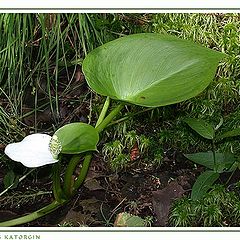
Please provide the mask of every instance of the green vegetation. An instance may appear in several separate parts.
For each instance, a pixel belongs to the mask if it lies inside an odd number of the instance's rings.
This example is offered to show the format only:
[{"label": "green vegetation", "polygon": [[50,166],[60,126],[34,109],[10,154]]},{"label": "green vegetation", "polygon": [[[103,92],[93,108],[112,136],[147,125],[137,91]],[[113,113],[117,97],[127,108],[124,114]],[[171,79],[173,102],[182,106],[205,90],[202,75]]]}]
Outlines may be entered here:
[{"label": "green vegetation", "polygon": [[[198,96],[177,104],[147,110],[140,106],[130,105],[124,108],[120,117],[107,130],[98,149],[110,171],[118,172],[125,171],[140,165],[139,162],[148,168],[160,168],[167,153],[173,150],[180,153],[190,153],[205,152],[209,150],[209,143],[190,129],[184,121],[185,117],[201,119],[216,126],[222,121],[221,127],[218,131],[220,135],[226,132],[240,127],[240,111],[239,107],[240,93],[239,77],[240,65],[240,40],[239,36],[240,22],[239,14],[184,14],[180,13],[170,14],[7,14],[0,14],[0,29],[1,33],[0,46],[1,57],[0,88],[0,164],[6,175],[10,172],[19,178],[27,173],[25,168],[19,164],[8,161],[3,152],[5,146],[9,143],[21,140],[30,133],[43,132],[51,135],[59,128],[70,122],[81,121],[88,123],[97,121],[104,103],[104,98],[94,93],[87,87],[81,71],[82,62],[89,52],[101,45],[122,36],[135,33],[150,32],[173,35],[183,39],[191,40],[209,48],[225,53],[226,56],[219,66],[214,81]],[[171,213],[169,222],[171,226],[238,226],[240,206],[236,192],[228,192],[224,195],[224,189],[228,186],[215,186],[204,199],[205,203],[184,198],[175,204]],[[233,136],[226,141],[222,140],[216,146],[216,152],[227,152],[238,156],[240,152],[239,136]],[[44,190],[38,190],[33,194],[34,198],[43,198],[38,192],[49,192]],[[20,194],[11,187],[9,194],[17,192],[16,199],[20,199]],[[31,198],[33,193],[26,194],[26,199]],[[16,184],[14,180],[7,185]],[[136,149],[134,160],[132,153]],[[115,104],[110,107],[114,110]]]},{"label": "green vegetation", "polygon": [[[239,44],[238,31],[240,22],[238,14],[0,14],[0,25],[2,36],[0,45],[2,54],[0,77],[1,81],[0,106],[1,128],[0,143],[5,144],[21,139],[30,131],[36,132],[42,129],[47,132],[51,132],[64,124],[64,120],[61,116],[60,105],[63,101],[63,96],[70,92],[70,85],[74,80],[79,60],[84,58],[85,54],[103,43],[107,42],[125,34],[144,32],[152,32],[172,34],[185,39],[189,39],[211,48],[225,52],[229,55],[220,66],[216,79],[207,90],[196,97],[177,105],[177,109],[168,106],[160,110],[161,120],[161,130],[158,134],[163,138],[165,142],[184,151],[191,149],[193,145],[204,148],[204,143],[199,139],[193,139],[192,135],[180,122],[181,116],[189,115],[193,117],[206,119],[217,123],[223,116],[225,120],[222,129],[232,129],[239,126],[239,108],[238,110],[239,90],[238,72],[240,67],[238,59],[239,51]],[[75,105],[81,105],[83,101],[101,101],[101,99],[88,95],[75,99],[71,99]],[[38,117],[43,117],[43,113],[49,114],[54,124],[54,128]],[[226,143],[221,148],[239,150],[239,145],[234,143]],[[55,90],[60,88],[59,82],[63,77],[67,79],[64,83],[64,93]],[[99,111],[96,107],[92,107],[92,114]],[[176,137],[171,139],[173,131]],[[145,117],[150,117],[147,112]]]},{"label": "green vegetation", "polygon": [[[239,166],[239,157],[231,153],[227,152],[222,153],[215,151],[220,141],[224,140],[223,139],[235,137],[240,135],[240,128],[238,128],[222,133],[224,134],[218,135],[218,130],[224,122],[222,121],[216,126],[211,125],[207,122],[200,119],[190,118],[186,118],[185,121],[193,130],[208,141],[210,146],[211,151],[189,154],[184,154],[188,159],[196,163],[207,167],[207,170],[198,177],[192,188],[191,198],[194,200],[198,200],[204,197],[205,193],[210,189],[216,180],[220,177],[220,173],[228,172],[232,172],[234,173]],[[226,184],[231,180],[231,174],[230,177],[227,181]]]},{"label": "green vegetation", "polygon": [[[0,107],[1,127],[1,132],[0,143],[5,144],[20,139],[30,131],[35,132],[43,128],[46,132],[54,130],[51,125],[45,128],[43,119],[38,118],[39,113],[45,113],[50,115],[55,127],[63,125],[64,119],[61,118],[60,105],[63,101],[63,99],[72,89],[71,83],[73,83],[77,69],[85,55],[96,47],[115,38],[124,33],[130,32],[120,20],[122,15],[112,14],[0,14],[0,23],[1,38],[0,46],[1,52],[0,95],[1,103]],[[79,105],[88,96],[80,96],[77,100]],[[33,115],[32,119],[25,119]],[[64,83],[61,78],[65,78]]]},{"label": "green vegetation", "polygon": [[185,197],[179,200],[175,201],[172,207],[169,218],[169,226],[188,227],[202,226],[206,227],[235,226],[239,226],[240,212],[239,187],[239,181],[231,191],[226,189],[224,185],[215,185],[211,191],[201,200],[193,200],[189,198]]},{"label": "green vegetation", "polygon": [[[239,27],[240,23],[239,18],[239,14],[158,14],[153,16],[153,31],[155,32],[172,34],[184,39],[190,39],[203,45],[218,50],[222,51],[227,54],[227,56],[219,67],[216,78],[207,89],[197,97],[193,98],[182,103],[179,106],[181,116],[186,116],[205,119],[217,125],[222,117],[226,120],[221,130],[224,131],[235,128],[239,126],[239,117],[240,113],[238,108],[239,98],[239,70],[240,66],[239,57],[239,48],[237,47],[239,44]],[[197,141],[192,139],[192,135],[185,131],[184,127],[179,124],[178,119],[172,122],[175,133],[175,139],[178,139],[175,142],[179,147],[184,149],[184,153],[192,147],[191,142],[203,150],[204,146],[200,139]],[[229,150],[240,151],[239,144],[235,143],[224,143],[221,148],[225,150]],[[178,144],[180,138],[184,140],[179,143]],[[183,131],[178,130],[183,127]]]}]

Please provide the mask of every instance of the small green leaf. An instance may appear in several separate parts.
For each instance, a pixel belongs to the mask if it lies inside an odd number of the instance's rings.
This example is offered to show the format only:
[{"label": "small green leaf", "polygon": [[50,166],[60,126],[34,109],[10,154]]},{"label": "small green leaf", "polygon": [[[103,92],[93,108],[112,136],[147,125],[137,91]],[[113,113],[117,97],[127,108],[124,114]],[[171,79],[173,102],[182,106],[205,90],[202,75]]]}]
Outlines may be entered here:
[{"label": "small green leaf", "polygon": [[225,138],[239,136],[240,134],[240,128],[236,128],[236,129],[229,131],[226,132],[216,137],[217,140]]},{"label": "small green leaf", "polygon": [[216,131],[222,126],[223,122],[223,118],[221,117],[219,122],[215,128],[215,132]]},{"label": "small green leaf", "polygon": [[191,194],[191,199],[194,200],[198,200],[202,199],[207,192],[213,185],[215,181],[219,178],[220,174],[212,171],[206,171],[200,175],[197,179],[193,186]]},{"label": "small green leaf", "polygon": [[114,226],[117,227],[144,227],[145,225],[145,220],[137,216],[129,214],[130,213],[123,212],[118,214],[116,219],[114,223]]},{"label": "small green leaf", "polygon": [[205,121],[200,119],[191,118],[187,118],[183,120],[195,131],[200,135],[205,138],[208,139],[213,139],[215,135],[214,127]]},{"label": "small green leaf", "polygon": [[10,172],[9,170],[5,176],[4,175],[4,179],[3,181],[5,189],[11,186],[11,189],[16,188],[18,184],[19,180],[19,176],[16,176],[14,172],[11,169]]},{"label": "small green leaf", "polygon": [[[96,129],[90,125],[89,125],[85,123],[71,123],[64,126],[57,130],[53,136],[53,137],[60,146],[61,149],[61,153],[68,154],[77,154],[88,151],[93,151],[98,150],[96,146],[99,140],[99,135]],[[50,148],[52,151],[53,147],[53,144],[50,144]]]},{"label": "small green leaf", "polygon": [[240,163],[236,161],[236,163],[235,161],[232,165],[226,172],[233,172],[238,168],[240,168]]},{"label": "small green leaf", "polygon": [[4,177],[4,181],[3,179],[4,185],[4,187],[7,188],[8,187],[12,184],[13,184],[15,179],[15,175],[13,171],[11,170],[12,171],[8,171],[6,175]]},{"label": "small green leaf", "polygon": [[[228,169],[232,167],[232,166],[237,160],[233,154],[231,153],[217,153],[215,154],[216,160],[216,171],[219,173],[221,173],[228,170]],[[185,154],[186,157],[190,160],[196,163],[204,166],[208,168],[213,170],[214,168],[214,159],[213,152],[202,152],[198,153],[190,154]]]}]

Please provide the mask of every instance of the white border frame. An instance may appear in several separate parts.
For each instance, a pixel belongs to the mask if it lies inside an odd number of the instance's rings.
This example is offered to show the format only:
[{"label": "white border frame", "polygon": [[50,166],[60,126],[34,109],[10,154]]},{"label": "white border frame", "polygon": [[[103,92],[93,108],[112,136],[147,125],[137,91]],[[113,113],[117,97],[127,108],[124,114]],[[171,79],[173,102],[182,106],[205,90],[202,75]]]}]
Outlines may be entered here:
[{"label": "white border frame", "polygon": [[[33,13],[47,12],[76,13],[123,13],[209,13],[240,13],[240,0],[223,1],[209,0],[110,0],[64,0],[39,0],[38,2],[33,0],[0,0],[0,12]],[[191,239],[200,240],[216,239],[221,240],[226,240],[226,238],[235,239],[240,236],[240,228],[170,228],[166,227],[162,228],[155,227],[151,228],[71,228],[55,228],[49,227],[45,228],[39,227],[37,228],[15,227],[9,228],[0,228],[0,239],[9,239],[4,236],[24,235],[28,236],[35,235],[41,235],[41,240],[56,239],[70,239],[72,240],[84,238],[94,237],[100,240],[105,240],[112,239],[116,240],[126,238],[141,240],[156,237],[168,240],[179,238],[184,237],[185,240]],[[24,239],[34,239],[32,238],[21,238]],[[19,237],[11,239],[21,239]]]},{"label": "white border frame", "polygon": [[227,1],[221,0],[162,0],[66,0],[51,0],[53,1],[45,0],[40,0],[36,1],[32,0],[0,0],[0,9],[12,9],[16,10],[27,9],[44,9],[48,10],[57,9],[61,10],[66,9],[72,9],[81,10],[88,9],[105,10],[110,9],[114,10],[121,9],[139,10],[144,11],[148,9],[180,9],[178,10],[185,9],[233,9],[240,8],[240,0],[231,0]]}]

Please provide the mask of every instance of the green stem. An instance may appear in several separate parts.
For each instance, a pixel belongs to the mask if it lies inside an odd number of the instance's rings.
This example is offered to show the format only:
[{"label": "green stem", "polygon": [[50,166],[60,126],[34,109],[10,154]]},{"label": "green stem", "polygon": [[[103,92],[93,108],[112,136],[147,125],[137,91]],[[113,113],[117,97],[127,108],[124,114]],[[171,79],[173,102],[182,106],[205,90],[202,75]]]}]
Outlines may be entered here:
[{"label": "green stem", "polygon": [[59,202],[62,202],[63,196],[62,187],[61,189],[60,174],[60,165],[61,164],[57,163],[55,165],[54,163],[53,170],[53,192],[55,200]]},{"label": "green stem", "polygon": [[97,126],[96,127],[97,131],[100,133],[103,129],[107,127],[107,126],[113,119],[122,109],[124,107],[124,103],[120,103],[116,108],[112,110],[106,118]]},{"label": "green stem", "polygon": [[117,120],[113,121],[109,124],[108,125],[107,127],[117,124],[128,119],[132,117],[140,114],[146,112],[150,111],[156,108],[157,107],[151,107],[140,111],[136,113],[133,113],[127,114],[123,117]]},{"label": "green stem", "polygon": [[214,166],[214,172],[217,172],[216,159],[216,155],[215,148],[216,150],[215,145],[214,138],[212,141],[212,150],[213,154]]},{"label": "green stem", "polygon": [[[72,176],[76,168],[80,161],[80,159],[79,155],[77,155],[73,156],[69,163],[65,173],[64,184],[64,193],[66,194],[67,198],[70,198],[73,193],[80,187],[86,177],[89,167],[91,160],[92,155],[88,153],[85,157],[81,171],[77,179],[73,185]],[[100,115],[95,127],[98,131],[99,132],[103,130],[112,120],[121,110],[123,108],[124,104],[119,105],[113,110],[110,113],[104,120],[104,118],[109,107],[110,102],[110,98],[108,97],[107,97]]]},{"label": "green stem", "polygon": [[64,192],[68,198],[70,198],[72,194],[73,188],[73,182],[72,177],[76,168],[80,161],[81,160],[80,155],[74,155],[71,159],[67,167],[65,174],[64,180],[64,184],[63,188]]},{"label": "green stem", "polygon": [[53,201],[52,203],[30,214],[22,217],[7,221],[3,222],[0,222],[0,227],[7,227],[19,225],[30,222],[46,215],[55,210],[67,202],[65,201],[61,202],[63,203],[56,202],[58,201]]},{"label": "green stem", "polygon": [[95,127],[97,127],[104,119],[110,104],[110,99],[108,96],[106,99],[103,107],[99,117],[98,119]]},{"label": "green stem", "polygon": [[85,156],[81,170],[79,175],[77,179],[74,183],[73,188],[73,193],[77,193],[76,192],[80,186],[81,186],[87,175],[90,163],[91,163],[92,155],[93,154],[89,154]]},{"label": "green stem", "polygon": [[234,169],[228,179],[225,184],[227,186],[229,183],[234,174],[237,169],[238,168]]}]

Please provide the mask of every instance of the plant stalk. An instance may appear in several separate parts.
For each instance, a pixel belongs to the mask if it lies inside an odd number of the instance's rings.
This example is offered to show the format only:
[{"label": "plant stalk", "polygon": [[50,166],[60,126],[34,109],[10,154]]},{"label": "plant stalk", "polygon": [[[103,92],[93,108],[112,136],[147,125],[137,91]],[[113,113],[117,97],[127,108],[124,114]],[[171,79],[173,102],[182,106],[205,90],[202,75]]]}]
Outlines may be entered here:
[{"label": "plant stalk", "polygon": [[84,159],[82,167],[80,173],[78,177],[74,183],[73,188],[73,193],[74,195],[80,186],[81,186],[85,179],[87,175],[90,163],[91,163],[92,155],[93,154],[87,154]]},{"label": "plant stalk", "polygon": [[[73,175],[76,168],[80,161],[80,156],[78,155],[74,155],[70,161],[67,167],[67,169],[65,173],[63,190],[67,196],[69,198],[78,185],[80,186],[82,181],[81,178],[85,178],[86,176],[85,170],[87,173],[88,169],[88,165],[90,164],[87,160],[83,162],[83,166],[81,172],[83,171],[83,175],[80,178],[75,185],[75,187],[73,187],[73,183],[72,176]],[[95,127],[97,127],[103,121],[105,117],[110,104],[110,99],[111,98],[107,97],[104,104],[101,112],[98,119]],[[85,158],[89,159],[87,158],[90,158],[86,156]]]},{"label": "plant stalk", "polygon": [[71,159],[68,165],[65,173],[63,189],[64,193],[66,194],[67,198],[70,198],[72,194],[73,188],[73,181],[72,177],[76,168],[80,161],[81,160],[80,155],[74,155]]},{"label": "plant stalk", "polygon": [[54,197],[57,202],[61,203],[65,198],[64,194],[62,190],[60,178],[60,165],[61,164],[57,163],[55,165],[54,163],[53,170],[53,191]]},{"label": "plant stalk", "polygon": [[7,221],[3,222],[0,222],[0,227],[8,227],[12,226],[19,225],[30,222],[46,215],[52,212],[67,202],[68,201],[63,201],[60,203],[56,201],[53,201],[52,203],[30,214],[22,217]]},{"label": "plant stalk", "polygon": [[232,178],[237,169],[237,168],[233,170],[231,174],[227,180],[225,184],[227,186]]},{"label": "plant stalk", "polygon": [[216,157],[216,151],[215,142],[213,138],[212,143],[212,150],[213,154],[214,166],[214,172],[217,172]]},{"label": "plant stalk", "polygon": [[111,98],[107,97],[103,106],[102,110],[98,119],[95,127],[96,127],[103,121],[105,117],[110,104],[110,99]]},{"label": "plant stalk", "polygon": [[122,109],[125,106],[124,103],[120,103],[117,107],[113,109],[105,119],[97,126],[96,127],[96,128],[99,133],[103,131],[114,118]]}]

